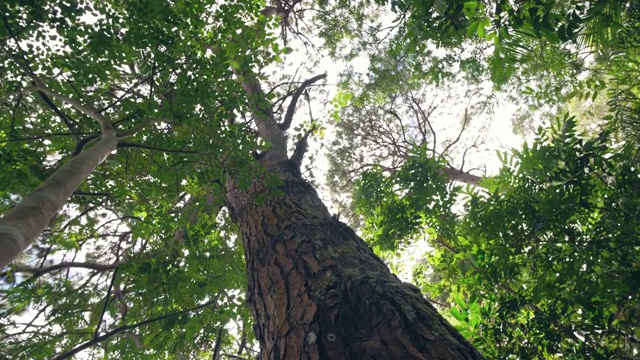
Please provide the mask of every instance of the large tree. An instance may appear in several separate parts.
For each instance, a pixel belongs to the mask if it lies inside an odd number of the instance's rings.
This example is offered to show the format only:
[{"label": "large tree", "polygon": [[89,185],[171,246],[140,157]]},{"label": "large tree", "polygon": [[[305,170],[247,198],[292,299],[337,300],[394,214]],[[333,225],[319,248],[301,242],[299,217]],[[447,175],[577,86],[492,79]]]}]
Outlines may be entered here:
[{"label": "large tree", "polygon": [[[235,316],[215,310],[234,303],[242,282],[233,281],[217,258],[229,252],[231,269],[241,241],[248,278],[247,299],[263,358],[367,358],[478,359],[482,356],[438,314],[414,286],[401,282],[351,229],[331,215],[300,170],[310,131],[304,133],[289,152],[288,133],[302,91],[325,76],[315,76],[287,94],[292,98],[283,115],[278,112],[273,92],[265,93],[259,71],[281,53],[266,30],[275,24],[262,13],[260,2],[215,4],[206,2],[104,1],[99,2],[2,4],[2,100],[3,161],[12,171],[4,172],[3,207],[20,202],[3,220],[4,244],[13,245],[19,237],[31,243],[42,227],[49,226],[30,252],[4,274],[13,287],[5,291],[4,315],[30,315],[24,311],[32,307],[38,313],[26,324],[8,317],[1,326],[7,356],[68,358],[98,344],[102,352],[124,358],[202,355],[207,342],[215,338],[214,357],[219,355],[224,324]],[[212,308],[211,313],[201,319],[190,314]],[[56,216],[65,200],[72,195],[70,206]],[[237,226],[238,231],[225,222],[225,212]],[[38,181],[45,181],[31,196],[27,195]],[[27,335],[36,346],[20,345]],[[70,106],[79,112],[70,116]]]},{"label": "large tree", "polygon": [[[577,120],[568,116],[557,119],[550,131],[539,130],[533,144],[500,155],[505,163],[499,174],[480,183],[486,189],[460,188],[441,176],[452,157],[437,130],[445,121],[436,121],[438,99],[448,82],[424,74],[434,74],[412,48],[423,46],[413,34],[400,34],[402,41],[390,42],[384,52],[378,50],[367,74],[349,73],[343,92],[354,93],[352,104],[343,111],[337,138],[332,144],[332,179],[339,196],[345,187],[356,187],[355,196],[346,198],[347,217],[360,225],[366,240],[390,258],[418,259],[414,268],[403,266],[461,330],[488,358],[517,353],[522,358],[635,358],[638,347],[637,299],[637,213],[625,204],[636,202],[637,179],[627,172],[637,166],[638,74],[637,48],[629,45],[637,32],[637,9],[622,6],[623,17],[612,12],[622,3],[593,2],[582,30],[591,30],[593,48],[566,48],[572,58],[577,50],[596,54],[582,81],[561,71],[545,87],[536,82],[522,85],[519,101],[533,100],[537,107],[551,107],[552,119],[562,107],[579,110]],[[566,65],[546,56],[553,33],[544,34],[529,32],[502,39],[521,47],[519,55],[527,54],[529,42],[541,42],[540,52],[517,58],[519,69],[533,68],[538,75],[550,69],[562,70]],[[623,19],[625,28],[604,44],[612,26],[607,16]],[[449,128],[466,125],[469,116],[445,116]],[[465,61],[445,43],[441,58]],[[533,9],[531,18],[548,19],[558,15]],[[510,74],[517,84],[531,75],[517,71]],[[600,55],[605,50],[616,54],[604,64]],[[487,79],[485,70],[471,67],[481,79]],[[439,24],[436,17],[430,20],[420,31]],[[457,17],[470,24],[466,10]],[[415,13],[415,6],[432,6],[428,1],[408,8]],[[455,11],[456,2],[440,3]],[[576,127],[590,130],[587,134],[578,134]],[[430,91],[429,80],[439,86]],[[599,24],[603,34],[593,34]],[[534,4],[520,3],[520,10]],[[512,60],[497,65],[509,67]],[[465,2],[465,8],[476,2]],[[437,36],[447,32],[431,32]]]}]

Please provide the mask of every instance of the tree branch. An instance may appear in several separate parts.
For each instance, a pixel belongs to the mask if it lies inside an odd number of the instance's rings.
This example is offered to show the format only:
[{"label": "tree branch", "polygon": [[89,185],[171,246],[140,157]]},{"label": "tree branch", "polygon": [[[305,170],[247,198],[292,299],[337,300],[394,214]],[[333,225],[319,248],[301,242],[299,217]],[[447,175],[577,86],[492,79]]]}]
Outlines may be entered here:
[{"label": "tree branch", "polygon": [[223,327],[220,327],[218,330],[216,341],[214,348],[212,359],[215,360],[219,360],[220,351],[220,347],[222,338]]},{"label": "tree branch", "polygon": [[141,123],[128,130],[124,131],[119,134],[119,139],[123,139],[134,135],[148,126],[158,123],[163,122],[169,123],[172,120],[165,118],[158,118],[144,122]]},{"label": "tree branch", "polygon": [[197,151],[185,150],[171,149],[156,147],[133,143],[124,142],[120,142],[117,147],[120,148],[138,148],[156,151],[172,153],[193,154],[201,154],[201,153]]},{"label": "tree branch", "polygon": [[452,167],[444,167],[441,172],[444,175],[449,179],[455,181],[461,182],[467,184],[477,186],[481,186],[480,183],[482,177],[465,172]]},{"label": "tree branch", "polygon": [[71,157],[74,157],[82,152],[83,148],[91,141],[100,137],[100,135],[98,134],[94,134],[87,137],[81,139],[77,142],[73,152],[72,153]]},{"label": "tree branch", "polygon": [[48,88],[32,73],[27,74],[31,77],[37,90],[59,101],[65,102],[84,114],[94,119],[100,125],[102,133],[105,134],[114,130],[114,129],[110,121],[96,109],[91,106],[85,105],[78,101],[61,94]]},{"label": "tree branch", "polygon": [[32,273],[34,277],[38,277],[50,272],[62,270],[73,267],[78,268],[82,268],[94,270],[99,271],[103,271],[112,270],[116,268],[120,265],[119,263],[109,264],[105,264],[86,262],[62,262],[57,264],[49,266],[45,266],[37,268],[34,268],[18,264],[13,265],[13,270],[19,272]]},{"label": "tree branch", "polygon": [[298,88],[293,95],[283,121],[279,126],[280,130],[284,131],[288,130],[292,122],[295,111],[296,106],[299,98],[307,87],[316,82],[327,77],[327,73],[318,75],[304,81]]},{"label": "tree branch", "polygon": [[299,169],[303,159],[306,152],[308,148],[308,138],[311,133],[316,129],[315,123],[310,129],[306,131],[300,140],[296,144],[294,152],[290,158],[291,161],[296,164]]},{"label": "tree branch", "polygon": [[72,196],[95,197],[111,197],[112,194],[111,193],[103,192],[90,192],[76,191],[74,192],[73,192]]},{"label": "tree branch", "polygon": [[64,122],[68,129],[72,132],[77,133],[77,129],[75,125],[67,115],[59,109],[53,101],[42,91],[38,91],[38,93],[47,106],[49,106],[60,119]]},{"label": "tree branch", "polygon": [[78,135],[88,135],[92,133],[83,132],[79,132],[77,133],[53,133],[36,136],[20,138],[12,138],[8,139],[0,140],[0,143],[25,141],[40,140],[47,138],[59,136],[74,136],[74,137]]},{"label": "tree branch", "polygon": [[17,91],[6,94],[2,97],[0,97],[0,102],[4,101],[10,98],[21,95],[25,95],[31,92],[38,91],[38,87],[27,87]]},{"label": "tree branch", "polygon": [[265,158],[274,157],[278,159],[286,159],[287,151],[287,140],[283,132],[279,127],[273,115],[271,107],[271,103],[267,100],[256,75],[250,70],[240,73],[234,70],[234,72],[241,82],[242,88],[246,91],[250,108],[260,137],[272,145],[264,154]]},{"label": "tree branch", "polygon": [[52,360],[61,360],[70,358],[74,355],[84,350],[110,338],[117,334],[128,330],[132,330],[152,323],[165,320],[174,317],[197,311],[213,304],[217,302],[220,294],[217,294],[215,298],[201,305],[180,311],[164,315],[154,318],[146,320],[130,325],[124,325],[116,328],[98,337],[84,343],[68,351],[53,358]]},{"label": "tree branch", "polygon": [[105,296],[105,300],[103,308],[99,317],[93,337],[93,339],[96,339],[99,335],[100,327],[102,323],[105,314],[108,307],[110,295],[117,277],[118,269],[118,267],[115,267],[112,277],[111,281],[107,290],[107,292]]}]

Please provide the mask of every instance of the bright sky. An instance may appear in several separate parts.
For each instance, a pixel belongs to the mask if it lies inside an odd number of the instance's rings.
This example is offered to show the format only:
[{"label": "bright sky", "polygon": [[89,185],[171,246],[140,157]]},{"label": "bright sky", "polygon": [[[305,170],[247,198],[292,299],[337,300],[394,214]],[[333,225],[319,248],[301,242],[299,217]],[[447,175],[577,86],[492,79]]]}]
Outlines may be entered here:
[{"label": "bright sky", "polygon": [[[331,211],[337,212],[330,202],[331,197],[325,184],[325,175],[329,165],[326,156],[327,147],[321,148],[321,143],[329,144],[333,136],[332,120],[328,120],[331,106],[326,103],[334,97],[339,88],[335,85],[340,81],[340,74],[348,65],[366,74],[370,62],[365,55],[359,56],[349,63],[340,62],[327,56],[320,56],[316,53],[307,51],[299,40],[290,35],[287,46],[292,47],[294,52],[284,57],[284,63],[273,65],[273,71],[279,75],[286,74],[292,78],[297,73],[300,82],[325,71],[328,75],[327,81],[311,89],[313,119],[321,121],[327,128],[325,138],[311,137],[309,154],[316,154],[313,165],[316,184],[320,185],[319,194]],[[473,118],[463,136],[459,153],[473,142],[473,137],[481,133],[485,134],[484,145],[477,151],[470,151],[465,158],[465,169],[478,168],[485,170],[487,175],[493,175],[499,170],[500,164],[495,150],[503,151],[522,146],[523,138],[513,133],[512,118],[517,108],[516,104],[508,102],[505,95],[499,101],[492,114],[481,114]],[[451,125],[452,114],[464,114],[465,106],[461,103],[448,103],[446,99],[439,99],[442,103],[440,111],[436,112],[432,118],[439,142],[446,139],[454,139],[461,128]],[[403,281],[411,281],[412,268],[423,258],[423,254],[430,249],[426,237],[416,241],[402,252],[397,259],[389,259]],[[292,128],[305,122],[309,121],[308,106],[305,99],[301,97]],[[477,99],[470,102],[480,101],[483,95],[487,95],[492,91],[491,84],[487,83],[482,87]],[[317,61],[309,71],[300,71],[299,66],[313,61]],[[468,88],[467,83],[460,83],[458,87],[462,94]],[[437,92],[427,98],[427,102],[440,96]],[[321,39],[312,39],[317,44],[321,43]],[[321,87],[327,93],[322,93],[317,87]],[[482,172],[475,171],[475,175],[482,175]],[[455,161],[459,164],[461,159],[459,156]],[[389,22],[393,19],[388,17]]]}]

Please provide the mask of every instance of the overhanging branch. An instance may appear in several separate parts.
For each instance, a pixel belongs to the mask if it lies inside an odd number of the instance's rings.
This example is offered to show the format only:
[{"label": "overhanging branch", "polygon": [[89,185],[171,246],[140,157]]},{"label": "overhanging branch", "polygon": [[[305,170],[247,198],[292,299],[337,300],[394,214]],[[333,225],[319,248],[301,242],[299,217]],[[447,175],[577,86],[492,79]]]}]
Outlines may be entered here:
[{"label": "overhanging branch", "polygon": [[304,81],[298,88],[293,95],[283,121],[279,126],[280,130],[284,131],[288,130],[292,122],[295,111],[296,106],[299,99],[302,94],[307,87],[316,82],[327,77],[327,73],[318,75]]}]

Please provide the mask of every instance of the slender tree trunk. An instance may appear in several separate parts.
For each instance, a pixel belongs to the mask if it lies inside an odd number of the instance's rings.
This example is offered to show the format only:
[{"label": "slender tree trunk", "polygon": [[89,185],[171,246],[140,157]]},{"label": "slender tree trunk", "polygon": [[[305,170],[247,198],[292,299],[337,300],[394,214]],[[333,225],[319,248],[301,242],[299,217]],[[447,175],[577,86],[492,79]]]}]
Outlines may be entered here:
[{"label": "slender tree trunk", "polygon": [[[268,171],[263,177],[254,179],[249,189],[239,189],[231,182],[227,200],[233,216],[241,227],[249,276],[248,302],[255,320],[255,333],[261,344],[263,359],[482,359],[481,355],[426,301],[416,287],[400,281],[357,235],[354,231],[331,216],[311,185],[302,179],[297,165],[290,159],[269,164],[262,161]],[[280,186],[272,186],[274,177],[279,180]]]},{"label": "slender tree trunk", "polygon": [[80,184],[85,181],[97,166],[102,163],[111,152],[116,149],[119,140],[114,131],[110,131],[105,135],[94,145],[71,159],[49,177],[43,184],[0,219],[0,269],[4,268],[36,240],[38,236],[49,224],[53,217],[57,214]]}]

